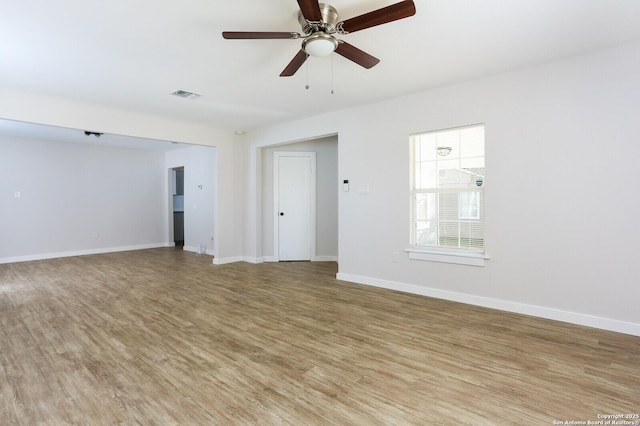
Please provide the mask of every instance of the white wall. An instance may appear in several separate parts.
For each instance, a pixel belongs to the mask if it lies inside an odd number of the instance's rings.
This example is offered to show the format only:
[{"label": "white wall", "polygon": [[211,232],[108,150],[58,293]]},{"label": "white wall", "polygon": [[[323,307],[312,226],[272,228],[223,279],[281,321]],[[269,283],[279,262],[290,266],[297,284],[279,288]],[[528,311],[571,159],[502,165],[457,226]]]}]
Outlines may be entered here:
[{"label": "white wall", "polygon": [[0,85],[0,118],[77,129],[91,129],[99,132],[216,147],[217,157],[220,161],[215,170],[216,175],[215,179],[216,185],[214,214],[215,220],[214,224],[216,263],[223,263],[243,259],[245,204],[244,189],[246,185],[245,142],[229,132],[165,117],[153,116],[135,112],[87,104],[30,92],[4,86]]},{"label": "white wall", "polygon": [[[215,227],[218,263],[258,258],[262,255],[261,190],[261,163],[257,157],[262,147],[339,134],[339,180],[350,179],[354,191],[339,194],[339,278],[580,323],[640,335],[640,285],[640,262],[636,261],[640,229],[631,222],[640,215],[640,203],[635,186],[639,154],[640,42],[545,65],[416,94],[368,106],[335,112],[266,128],[238,138],[221,131],[164,118],[92,106],[0,87],[1,118],[217,147]],[[408,260],[403,251],[409,240],[408,161],[408,135],[414,132],[485,122],[487,133],[487,178],[486,182],[487,250],[491,258],[483,268]],[[369,185],[369,195],[358,195],[358,187]],[[13,201],[14,187],[2,189]],[[393,252],[403,253],[398,263],[393,262]],[[1,222],[3,236],[7,233],[6,221]]]},{"label": "white wall", "polygon": [[266,148],[262,149],[262,171],[261,175],[262,189],[261,221],[262,227],[262,255],[266,260],[274,257],[274,235],[273,231],[274,223],[274,152],[282,151],[301,152],[316,152],[316,247],[315,260],[330,260],[337,259],[338,250],[338,136],[324,138]]},{"label": "white wall", "polygon": [[[544,65],[420,93],[375,104],[270,127],[250,136],[252,148],[266,146],[288,140],[302,140],[333,133],[339,134],[339,179],[349,179],[354,191],[339,194],[339,279],[364,283],[535,315],[640,335],[640,264],[637,259],[640,228],[631,222],[640,216],[640,199],[636,188],[637,164],[640,152],[640,42]],[[491,258],[485,268],[410,260],[403,251],[409,245],[409,133],[485,122],[487,171],[486,188],[487,251]],[[250,187],[253,199],[247,211],[257,211],[260,193]],[[358,187],[369,186],[369,195],[358,195]],[[401,252],[400,262],[393,262],[393,252]]]},{"label": "white wall", "polygon": [[[64,142],[49,142],[0,136],[0,168],[2,175],[0,183],[0,263],[79,254],[163,246],[167,244],[165,218],[164,154],[160,153]],[[15,197],[15,192],[20,192],[20,198]]]},{"label": "white wall", "polygon": [[178,167],[184,167],[184,250],[198,252],[201,245],[206,246],[207,253],[216,256],[216,251],[214,206],[217,193],[216,170],[217,162],[216,147],[193,146],[168,152],[166,156],[166,171],[168,177],[171,169]]}]

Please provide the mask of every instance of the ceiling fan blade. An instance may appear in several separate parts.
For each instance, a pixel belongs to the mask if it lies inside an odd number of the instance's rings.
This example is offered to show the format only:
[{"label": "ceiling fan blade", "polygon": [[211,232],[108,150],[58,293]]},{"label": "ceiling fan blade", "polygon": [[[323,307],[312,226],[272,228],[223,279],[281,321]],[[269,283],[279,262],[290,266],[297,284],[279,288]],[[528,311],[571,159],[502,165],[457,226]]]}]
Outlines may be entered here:
[{"label": "ceiling fan blade", "polygon": [[406,0],[356,17],[348,19],[337,24],[338,31],[344,34],[351,33],[364,29],[412,16],[416,13],[415,3],[411,0]]},{"label": "ceiling fan blade", "polygon": [[378,64],[380,60],[357,48],[345,42],[341,41],[337,48],[335,52],[348,59],[360,65],[365,68],[369,69]]},{"label": "ceiling fan blade", "polygon": [[298,0],[299,7],[305,19],[309,21],[322,21],[322,15],[319,4],[318,0]]},{"label": "ceiling fan blade", "polygon": [[307,59],[309,55],[301,49],[287,66],[282,72],[279,76],[284,77],[293,76],[297,71],[304,63]]},{"label": "ceiling fan blade", "polygon": [[226,31],[222,33],[223,38],[228,39],[296,39],[300,37],[300,34],[293,32],[248,32],[230,31]]}]

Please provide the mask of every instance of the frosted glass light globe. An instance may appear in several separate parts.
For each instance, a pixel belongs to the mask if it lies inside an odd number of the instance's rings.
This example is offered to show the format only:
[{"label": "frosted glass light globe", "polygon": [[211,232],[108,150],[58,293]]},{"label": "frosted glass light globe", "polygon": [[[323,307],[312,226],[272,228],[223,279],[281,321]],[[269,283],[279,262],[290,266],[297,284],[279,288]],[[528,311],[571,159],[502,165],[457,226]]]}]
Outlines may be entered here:
[{"label": "frosted glass light globe", "polygon": [[338,41],[331,36],[323,32],[318,32],[307,37],[303,43],[303,50],[309,55],[318,57],[327,56],[333,52],[334,52],[338,45]]}]

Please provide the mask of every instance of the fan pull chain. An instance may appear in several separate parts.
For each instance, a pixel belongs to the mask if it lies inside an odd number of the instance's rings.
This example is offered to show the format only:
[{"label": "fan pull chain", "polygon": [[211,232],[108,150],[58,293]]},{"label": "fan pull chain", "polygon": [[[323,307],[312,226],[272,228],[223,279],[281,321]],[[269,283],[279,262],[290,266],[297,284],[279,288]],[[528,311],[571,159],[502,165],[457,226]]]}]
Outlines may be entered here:
[{"label": "fan pull chain", "polygon": [[334,56],[332,53],[331,58],[331,90],[330,92],[333,96],[334,92]]},{"label": "fan pull chain", "polygon": [[309,90],[310,87],[309,82],[309,67],[308,60],[305,65],[306,78],[306,82],[305,89],[308,90]]}]

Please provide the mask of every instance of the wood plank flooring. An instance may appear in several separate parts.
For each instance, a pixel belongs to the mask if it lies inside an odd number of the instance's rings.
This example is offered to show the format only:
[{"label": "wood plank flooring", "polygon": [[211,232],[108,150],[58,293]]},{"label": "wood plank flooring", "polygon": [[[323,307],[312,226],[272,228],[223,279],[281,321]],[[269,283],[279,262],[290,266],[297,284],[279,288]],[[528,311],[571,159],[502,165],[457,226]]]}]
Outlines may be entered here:
[{"label": "wood plank flooring", "polygon": [[211,257],[170,249],[149,250],[0,265],[0,425],[120,424],[124,425],[331,424],[385,425],[414,424],[493,424],[552,425],[554,420],[598,420],[598,414],[640,413],[640,338],[636,337],[337,281],[335,263],[299,263],[211,265]]}]

